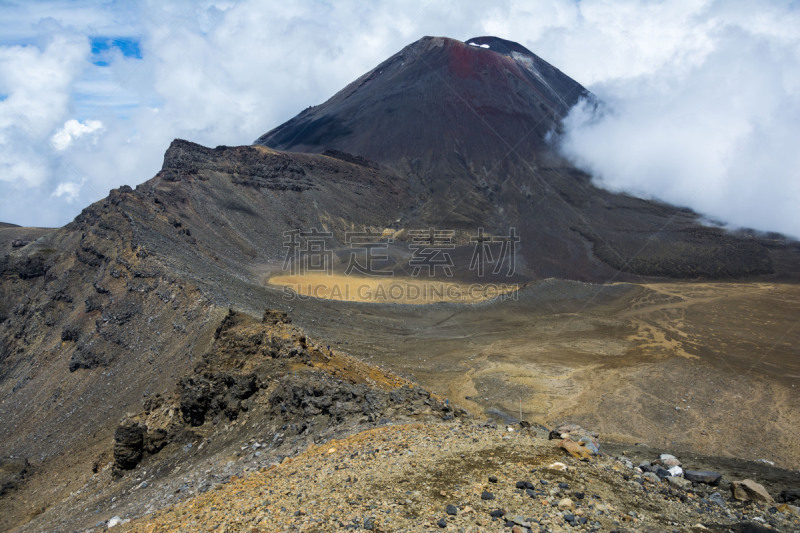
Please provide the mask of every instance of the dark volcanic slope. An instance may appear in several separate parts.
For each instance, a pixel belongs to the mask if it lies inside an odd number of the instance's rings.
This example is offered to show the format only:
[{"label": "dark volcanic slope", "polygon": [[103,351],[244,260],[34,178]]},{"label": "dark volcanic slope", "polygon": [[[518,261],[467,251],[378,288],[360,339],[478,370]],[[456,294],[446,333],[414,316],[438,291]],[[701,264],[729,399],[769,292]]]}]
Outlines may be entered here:
[{"label": "dark volcanic slope", "polygon": [[516,43],[488,37],[470,40],[471,45],[452,39],[427,37],[410,45],[346,87],[322,105],[308,109],[293,119],[259,138],[255,143],[285,150],[319,152],[328,147],[358,154],[389,165],[403,162],[412,167],[435,165],[436,161],[458,159],[479,169],[483,165],[494,166],[498,158],[497,148],[507,152],[513,150],[527,157],[544,147],[544,136],[587,91],[579,84]]},{"label": "dark volcanic slope", "polygon": [[601,281],[619,277],[620,272],[637,275],[679,277],[730,277],[795,272],[800,261],[797,248],[779,239],[770,241],[701,226],[694,212],[597,189],[588,176],[560,158],[547,140],[550,133],[558,131],[561,118],[582,97],[592,96],[579,84],[517,43],[491,37],[479,37],[463,43],[449,38],[425,37],[400,51],[320,105],[307,110],[259,138],[256,143],[283,150],[314,152],[334,149],[373,159],[406,177],[412,202],[402,207],[401,225],[408,228],[432,226],[475,233],[479,226],[502,236],[515,226],[521,239],[518,265],[521,275],[531,278],[556,277]]},{"label": "dark volcanic slope", "polygon": [[[323,155],[282,154],[264,147],[208,148],[183,141],[174,141],[165,155],[164,167],[157,176],[134,189],[122,187],[86,209],[65,228],[30,233],[27,228],[3,228],[0,239],[0,323],[0,456],[29,459],[36,482],[75,464],[91,476],[92,461],[104,461],[114,427],[127,411],[138,411],[145,396],[171,388],[179,377],[194,368],[228,306],[255,312],[280,303],[280,292],[265,290],[262,278],[271,265],[280,270],[285,230],[316,227],[339,235],[353,227],[344,215],[358,211],[360,226],[383,228],[391,219],[389,214],[403,192],[393,186],[394,176],[371,167]],[[51,485],[54,500],[81,485],[81,479]],[[8,525],[2,519],[17,513],[2,506],[14,503],[7,499],[0,504],[0,531]],[[12,246],[13,239],[26,241],[23,246]]]}]

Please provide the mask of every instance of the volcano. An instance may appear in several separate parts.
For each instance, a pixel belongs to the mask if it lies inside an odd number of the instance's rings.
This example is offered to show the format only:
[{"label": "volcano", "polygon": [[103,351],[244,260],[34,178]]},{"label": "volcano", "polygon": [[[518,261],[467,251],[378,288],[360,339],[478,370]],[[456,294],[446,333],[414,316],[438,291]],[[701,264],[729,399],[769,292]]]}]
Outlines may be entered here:
[{"label": "volcano", "polygon": [[[604,190],[558,153],[561,120],[578,101],[596,99],[584,87],[519,44],[494,37],[459,40],[427,36],[401,50],[326,101],[262,135],[253,145],[208,147],[177,139],[166,150],[162,169],[146,183],[116,188],[61,229],[26,228],[0,223],[0,529],[27,531],[79,530],[109,524],[113,515],[137,516],[343,434],[395,421],[444,421],[472,414],[506,419],[519,412],[545,425],[570,418],[630,441],[659,445],[669,438],[697,452],[697,412],[714,422],[714,431],[701,431],[703,447],[750,459],[768,457],[791,468],[800,462],[795,428],[800,424],[800,406],[791,381],[800,373],[796,356],[800,244],[782,237],[702,225],[700,215],[687,209]],[[412,250],[419,231],[447,233],[448,286],[480,281],[473,262],[477,238],[496,239],[515,260],[513,272],[490,270],[485,279],[510,281],[516,298],[409,305],[301,297],[272,283],[288,268],[293,235],[304,232],[323,237],[330,274],[347,275],[348,257],[363,251],[351,235],[380,236],[380,268],[410,280]]]},{"label": "volcano", "polygon": [[595,100],[584,87],[519,44],[494,37],[476,37],[465,42],[441,37],[426,37],[411,44],[316,107],[312,107],[258,138],[255,143],[286,151],[318,153],[329,151],[350,153],[376,162],[399,175],[409,201],[396,212],[399,227],[444,227],[473,233],[480,227],[504,236],[512,226],[520,232],[520,274],[529,279],[555,277],[597,281],[635,276],[698,277],[732,277],[772,274],[794,264],[779,251],[781,243],[701,226],[697,213],[596,188],[590,177],[559,156],[556,144],[562,119],[580,99]]}]

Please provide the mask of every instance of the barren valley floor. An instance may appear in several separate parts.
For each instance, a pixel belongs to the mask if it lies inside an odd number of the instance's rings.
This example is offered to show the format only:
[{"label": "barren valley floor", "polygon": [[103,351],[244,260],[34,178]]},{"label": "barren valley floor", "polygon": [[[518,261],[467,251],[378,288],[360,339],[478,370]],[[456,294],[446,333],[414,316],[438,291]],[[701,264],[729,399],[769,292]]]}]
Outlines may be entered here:
[{"label": "barren valley floor", "polygon": [[522,419],[546,425],[570,420],[599,431],[605,440],[680,448],[713,455],[770,460],[785,468],[800,468],[800,454],[800,285],[773,283],[707,283],[677,282],[597,285],[545,279],[520,290],[517,299],[471,304],[438,304],[422,306],[315,301],[298,303],[299,320],[318,338],[330,340],[337,347],[414,380],[476,412],[504,414],[510,420]]}]

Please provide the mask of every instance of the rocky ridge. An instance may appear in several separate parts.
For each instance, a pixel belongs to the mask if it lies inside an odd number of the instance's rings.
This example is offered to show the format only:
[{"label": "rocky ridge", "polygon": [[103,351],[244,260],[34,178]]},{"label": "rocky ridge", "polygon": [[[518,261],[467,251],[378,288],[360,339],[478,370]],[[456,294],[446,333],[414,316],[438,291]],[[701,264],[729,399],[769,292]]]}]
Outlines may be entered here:
[{"label": "rocky ridge", "polygon": [[[490,531],[612,531],[621,532],[746,531],[795,531],[800,525],[800,509],[789,503],[779,503],[737,493],[737,485],[759,486],[756,482],[731,483],[726,480],[691,481],[677,476],[657,476],[634,464],[624,456],[594,455],[578,460],[532,428],[510,428],[464,420],[449,423],[398,425],[382,427],[309,448],[298,456],[262,466],[260,470],[161,512],[122,525],[118,531],[154,532],[177,531],[415,531],[438,530],[469,532]],[[665,467],[678,459],[661,456],[650,464]]]},{"label": "rocky ridge", "polygon": [[[210,350],[203,355],[191,371],[178,379],[170,393],[148,395],[141,401],[142,411],[129,413],[120,421],[105,452],[94,461],[90,478],[65,499],[40,510],[29,522],[20,525],[19,531],[70,530],[90,528],[101,522],[106,527],[113,512],[135,517],[162,507],[167,503],[199,493],[268,462],[277,463],[316,444],[382,424],[397,422],[447,420],[467,416],[466,412],[410,382],[309,339],[301,328],[294,326],[286,312],[267,310],[260,320],[232,309],[218,324]],[[37,480],[25,484],[25,470],[10,462],[2,487],[34,490]]]}]

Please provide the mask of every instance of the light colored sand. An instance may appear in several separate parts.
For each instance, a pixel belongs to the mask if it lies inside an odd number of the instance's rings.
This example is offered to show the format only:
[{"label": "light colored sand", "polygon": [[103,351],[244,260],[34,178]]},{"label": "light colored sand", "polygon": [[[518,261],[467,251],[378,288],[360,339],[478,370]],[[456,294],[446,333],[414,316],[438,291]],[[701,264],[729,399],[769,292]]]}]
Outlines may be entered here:
[{"label": "light colored sand", "polygon": [[271,277],[268,281],[272,285],[284,287],[291,294],[299,296],[344,301],[375,303],[390,303],[420,305],[442,302],[474,303],[513,293],[519,287],[514,284],[470,284],[419,278],[397,277],[363,277],[338,274],[324,274],[306,273],[299,275],[280,275]]}]

